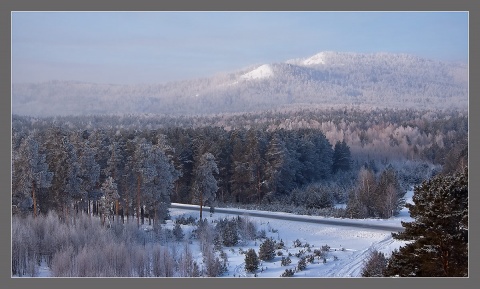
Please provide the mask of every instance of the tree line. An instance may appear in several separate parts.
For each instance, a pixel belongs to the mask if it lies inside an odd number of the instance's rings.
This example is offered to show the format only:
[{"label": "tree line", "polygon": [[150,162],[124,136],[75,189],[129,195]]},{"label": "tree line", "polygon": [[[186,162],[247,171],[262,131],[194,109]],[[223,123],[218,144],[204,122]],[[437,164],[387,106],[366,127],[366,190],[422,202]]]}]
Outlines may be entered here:
[{"label": "tree line", "polygon": [[168,207],[171,201],[186,203],[207,204],[214,205],[214,201],[229,203],[268,203],[291,193],[293,189],[316,182],[329,180],[336,171],[350,170],[351,158],[348,146],[342,141],[333,146],[319,130],[305,129],[296,131],[278,130],[271,132],[255,129],[245,129],[229,131],[216,127],[192,128],[188,129],[174,128],[147,130],[69,129],[64,126],[52,126],[44,129],[18,130],[14,127],[12,141],[12,204],[14,213],[33,211],[33,216],[53,210],[61,212],[66,217],[73,213],[83,212],[103,216],[104,220],[136,216],[138,222],[163,220],[168,214]]},{"label": "tree line", "polygon": [[[206,117],[118,116],[67,117],[51,118],[12,117],[12,199],[13,211],[29,211],[46,213],[50,209],[62,211],[65,215],[83,210],[93,214],[101,214],[106,220],[119,216],[123,219],[135,216],[142,222],[148,217],[149,222],[166,217],[169,203],[174,202],[216,205],[214,203],[245,205],[256,205],[275,210],[287,209],[291,206],[304,207],[303,213],[315,213],[333,206],[335,202],[346,203],[348,212],[338,211],[321,212],[332,216],[359,217],[388,217],[396,212],[405,189],[441,172],[454,172],[466,162],[468,157],[468,119],[460,113],[381,110],[360,112],[350,109],[317,111],[313,110],[267,112],[260,114],[222,115]],[[401,147],[408,148],[406,154],[384,158],[382,151],[388,147],[394,151]],[[201,159],[209,154],[210,164],[202,170]],[[386,136],[389,127],[397,127],[398,134]],[[207,168],[212,176],[206,187],[204,174]],[[353,136],[359,133],[363,135],[360,146]],[[410,160],[410,151],[420,159]],[[340,128],[343,138],[333,133]],[[217,197],[207,192],[210,187]],[[388,169],[389,177],[381,176]],[[420,140],[424,147],[421,151]]]}]

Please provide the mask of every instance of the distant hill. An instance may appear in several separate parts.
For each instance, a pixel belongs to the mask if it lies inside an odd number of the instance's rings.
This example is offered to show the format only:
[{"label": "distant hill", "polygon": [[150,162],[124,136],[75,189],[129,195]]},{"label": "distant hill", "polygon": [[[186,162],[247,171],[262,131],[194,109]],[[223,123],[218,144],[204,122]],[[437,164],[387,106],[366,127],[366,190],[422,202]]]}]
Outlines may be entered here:
[{"label": "distant hill", "polygon": [[281,63],[263,64],[229,73],[219,74],[213,77],[158,84],[132,85],[121,85],[86,83],[71,81],[53,81],[41,83],[24,83],[12,85],[12,114],[39,116],[101,114],[133,114],[142,113],[165,114],[204,114],[234,112],[248,112],[281,107],[290,107],[310,105],[321,106],[358,105],[385,108],[421,108],[466,110],[468,106],[468,66],[464,63],[452,63],[422,58],[405,54],[376,53],[372,54],[332,52],[321,52],[310,57],[294,59]]}]

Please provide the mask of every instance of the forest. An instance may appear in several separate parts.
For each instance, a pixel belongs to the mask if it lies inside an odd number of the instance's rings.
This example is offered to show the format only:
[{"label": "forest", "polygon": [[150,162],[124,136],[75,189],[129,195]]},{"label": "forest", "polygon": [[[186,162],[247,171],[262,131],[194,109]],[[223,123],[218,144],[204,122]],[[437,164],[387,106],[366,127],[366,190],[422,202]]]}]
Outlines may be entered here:
[{"label": "forest", "polygon": [[[228,114],[212,116],[170,117],[164,116],[89,116],[38,118],[13,115],[12,120],[12,203],[14,212],[46,213],[50,210],[65,212],[82,210],[96,214],[110,214],[108,208],[112,207],[112,214],[126,218],[134,216],[143,221],[145,215],[152,222],[166,217],[170,202],[198,204],[205,190],[199,190],[202,158],[210,154],[212,181],[217,188],[215,198],[207,198],[201,201],[211,206],[253,206],[273,210],[285,210],[337,216],[389,218],[400,207],[402,196],[408,188],[436,174],[454,172],[466,164],[468,157],[468,117],[461,113],[406,110],[384,110],[362,111],[344,108],[324,111],[313,109],[243,114]],[[334,208],[339,203],[348,205],[343,209]],[[366,191],[363,187],[367,182],[370,189]]]}]

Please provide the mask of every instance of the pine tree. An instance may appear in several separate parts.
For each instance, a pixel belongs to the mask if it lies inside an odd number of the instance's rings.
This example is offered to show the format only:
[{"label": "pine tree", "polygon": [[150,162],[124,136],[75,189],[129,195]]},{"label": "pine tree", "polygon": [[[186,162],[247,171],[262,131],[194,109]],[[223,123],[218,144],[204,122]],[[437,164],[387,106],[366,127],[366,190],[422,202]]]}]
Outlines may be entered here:
[{"label": "pine tree", "polygon": [[180,173],[174,166],[172,159],[173,149],[168,145],[164,135],[160,135],[157,140],[157,144],[153,145],[151,149],[150,156],[153,157],[153,165],[156,172],[155,176],[149,187],[148,193],[146,197],[146,203],[151,212],[153,213],[155,223],[158,219],[163,221],[168,216],[168,207],[170,206],[171,200],[170,195],[173,193],[175,181],[179,178]]},{"label": "pine tree", "polygon": [[235,198],[235,201],[245,203],[247,202],[247,195],[251,188],[250,185],[250,175],[249,168],[250,164],[248,158],[247,148],[245,137],[245,132],[242,130],[234,130],[231,135],[231,142],[232,150],[231,157],[232,159],[230,184],[232,193]]},{"label": "pine tree", "polygon": [[50,187],[48,191],[49,195],[48,202],[49,207],[58,210],[65,210],[68,199],[65,191],[68,175],[67,175],[70,162],[67,146],[69,142],[66,132],[58,127],[52,127],[47,130],[45,134],[46,161],[47,161],[49,168],[53,173],[53,178]]},{"label": "pine tree", "polygon": [[110,156],[106,163],[107,167],[104,169],[104,173],[107,177],[110,176],[114,179],[115,183],[117,183],[118,187],[118,191],[120,198],[116,200],[115,207],[115,215],[118,219],[118,217],[120,206],[120,201],[124,196],[121,187],[122,176],[124,173],[122,170],[122,151],[119,143],[114,141],[110,144],[109,148]]},{"label": "pine tree", "polygon": [[96,188],[99,181],[100,175],[100,168],[99,164],[95,161],[95,148],[91,147],[88,141],[83,144],[80,159],[81,172],[82,184],[82,191],[84,192],[83,197],[81,200],[83,202],[88,199],[88,195],[92,193]]},{"label": "pine tree", "polygon": [[200,159],[200,163],[196,171],[195,186],[197,189],[197,196],[194,196],[196,200],[200,206],[200,219],[202,219],[202,210],[205,203],[209,203],[211,207],[215,198],[218,187],[217,182],[213,174],[215,173],[218,174],[218,169],[217,165],[215,161],[215,157],[210,153],[204,153]]},{"label": "pine tree", "polygon": [[290,166],[290,155],[285,143],[278,132],[272,136],[266,153],[265,180],[269,191],[268,196],[270,199],[278,194],[286,193],[289,187],[293,185],[294,172],[294,168]]},{"label": "pine tree", "polygon": [[392,234],[395,239],[409,241],[406,245],[393,252],[389,260],[385,275],[390,276],[446,277],[468,277],[468,169],[466,166],[464,171],[455,175],[437,176],[424,182],[419,186],[415,187],[413,199],[414,204],[406,204],[414,221],[401,223],[405,228],[404,232]]},{"label": "pine tree", "polygon": [[143,214],[143,207],[144,203],[143,196],[143,192],[149,189],[148,184],[152,182],[156,176],[156,171],[154,165],[154,160],[151,154],[151,149],[152,145],[143,138],[137,138],[133,161],[134,170],[136,174],[136,184],[137,184],[135,200],[136,208],[137,226],[140,226],[140,219],[142,220],[142,224],[144,223]]}]

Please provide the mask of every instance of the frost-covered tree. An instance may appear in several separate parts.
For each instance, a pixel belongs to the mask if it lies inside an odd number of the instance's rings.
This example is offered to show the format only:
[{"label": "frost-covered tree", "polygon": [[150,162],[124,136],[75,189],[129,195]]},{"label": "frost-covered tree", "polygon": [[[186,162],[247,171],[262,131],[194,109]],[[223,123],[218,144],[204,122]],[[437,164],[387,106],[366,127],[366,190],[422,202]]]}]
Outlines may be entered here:
[{"label": "frost-covered tree", "polygon": [[209,203],[211,207],[213,204],[213,200],[215,199],[218,188],[217,182],[214,175],[219,173],[217,165],[215,161],[215,157],[210,153],[206,153],[201,156],[199,165],[198,166],[196,172],[195,184],[198,189],[197,192],[197,196],[194,196],[200,206],[200,219],[202,219],[202,210],[205,203]]},{"label": "frost-covered tree", "polygon": [[386,258],[384,253],[376,250],[373,250],[370,254],[367,260],[364,261],[364,263],[361,274],[362,277],[382,277],[385,269],[387,265],[387,258]]},{"label": "frost-covered tree", "polygon": [[69,209],[72,203],[76,203],[83,198],[87,197],[87,193],[83,190],[82,185],[83,183],[80,160],[78,156],[78,149],[74,145],[74,144],[65,138],[63,140],[64,149],[67,155],[66,162],[63,168],[66,172],[65,185],[63,189],[63,206],[65,217],[67,217],[69,213]]},{"label": "frost-covered tree", "polygon": [[28,135],[21,143],[19,149],[12,152],[12,206],[22,211],[30,208],[30,205],[33,206],[33,216],[36,217],[38,212],[37,203],[37,190],[50,187],[53,176],[53,172],[50,172],[46,160],[46,155],[41,153],[39,148],[39,144],[32,135]]},{"label": "frost-covered tree", "polygon": [[424,182],[414,188],[413,204],[405,204],[414,220],[410,222],[402,222],[402,226],[405,228],[404,232],[392,234],[395,239],[408,241],[408,243],[392,253],[384,274],[388,276],[446,277],[468,277],[468,271],[468,169],[466,166],[463,171],[454,175],[438,176]]},{"label": "frost-covered tree", "polygon": [[392,167],[393,166],[388,166],[381,174],[378,181],[375,192],[375,207],[376,215],[382,218],[389,218],[397,214],[403,206],[403,196],[398,179],[397,174]]},{"label": "frost-covered tree", "polygon": [[175,237],[176,241],[182,241],[184,237],[184,234],[180,224],[176,223],[174,227],[172,232]]},{"label": "frost-covered tree", "polygon": [[149,218],[153,215],[154,223],[158,220],[164,220],[168,214],[168,209],[171,201],[170,196],[174,189],[174,185],[180,174],[180,173],[174,166],[171,155],[169,153],[170,147],[166,142],[164,136],[160,136],[156,144],[152,146],[149,155],[152,159],[154,171],[154,177],[151,183],[144,185],[144,200],[146,207],[150,213]]},{"label": "frost-covered tree", "polygon": [[101,190],[103,194],[103,195],[100,201],[101,205],[102,219],[102,224],[104,224],[106,219],[109,219],[113,212],[113,208],[114,204],[119,198],[120,197],[118,193],[117,185],[112,177],[108,177],[102,185]]},{"label": "frost-covered tree", "polygon": [[357,184],[355,188],[350,192],[347,204],[346,211],[347,216],[353,218],[365,218],[373,215],[375,205],[374,201],[375,201],[374,195],[376,184],[375,176],[372,171],[368,169],[362,168],[358,174]]},{"label": "frost-covered tree", "polygon": [[224,269],[220,260],[218,256],[216,256],[213,245],[208,245],[210,246],[204,247],[207,249],[202,251],[204,267],[204,272],[207,277],[217,277],[224,273]]},{"label": "frost-covered tree", "polygon": [[109,146],[110,157],[108,159],[106,164],[106,168],[104,169],[104,173],[107,177],[111,176],[117,184],[119,188],[119,192],[120,198],[116,200],[115,207],[115,214],[118,218],[120,203],[120,199],[126,194],[123,194],[121,189],[123,176],[127,175],[127,173],[123,171],[125,165],[125,161],[122,154],[121,143],[114,141]]},{"label": "frost-covered tree", "polygon": [[85,202],[87,198],[89,193],[91,194],[96,188],[100,178],[100,165],[96,162],[95,157],[95,148],[91,147],[87,141],[83,146],[81,151],[80,162],[81,170],[82,186],[82,190],[84,193],[82,200],[82,202]]},{"label": "frost-covered tree", "polygon": [[144,220],[143,217],[143,192],[146,190],[151,190],[151,186],[149,186],[154,180],[157,175],[157,172],[155,168],[154,156],[151,154],[152,150],[152,145],[143,138],[138,138],[136,141],[136,145],[134,154],[133,159],[133,168],[135,172],[136,176],[136,181],[137,185],[135,198],[136,208],[137,226],[140,226],[140,217],[142,220],[142,225]]}]

